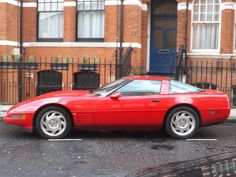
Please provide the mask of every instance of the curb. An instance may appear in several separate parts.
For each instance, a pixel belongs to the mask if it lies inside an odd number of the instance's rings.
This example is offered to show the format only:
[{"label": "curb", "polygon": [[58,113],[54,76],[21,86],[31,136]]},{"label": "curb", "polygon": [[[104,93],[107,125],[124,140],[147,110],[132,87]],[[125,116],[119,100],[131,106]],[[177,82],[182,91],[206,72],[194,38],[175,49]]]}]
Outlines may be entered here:
[{"label": "curb", "polygon": [[224,123],[236,123],[236,117],[231,117],[227,119]]}]

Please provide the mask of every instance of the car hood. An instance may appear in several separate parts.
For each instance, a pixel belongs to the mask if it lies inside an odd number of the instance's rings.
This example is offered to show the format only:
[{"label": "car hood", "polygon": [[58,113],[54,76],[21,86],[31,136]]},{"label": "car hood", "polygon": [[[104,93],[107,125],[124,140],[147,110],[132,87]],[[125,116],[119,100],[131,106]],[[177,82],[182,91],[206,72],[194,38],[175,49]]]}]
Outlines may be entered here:
[{"label": "car hood", "polygon": [[91,95],[89,90],[72,90],[68,91],[62,90],[64,91],[57,91],[44,94],[37,97],[35,98],[40,98],[55,97],[65,97],[70,96],[68,97],[75,96],[91,96]]},{"label": "car hood", "polygon": [[13,108],[14,109],[17,107],[21,107],[19,106],[26,105],[27,103],[31,103],[33,102],[42,100],[52,98],[59,97],[57,98],[68,97],[79,97],[77,96],[84,97],[91,97],[95,96],[92,94],[91,95],[89,90],[73,90],[68,91],[62,90],[64,91],[57,91],[44,94],[41,95],[27,100],[17,104],[11,107],[9,110],[10,112]]}]

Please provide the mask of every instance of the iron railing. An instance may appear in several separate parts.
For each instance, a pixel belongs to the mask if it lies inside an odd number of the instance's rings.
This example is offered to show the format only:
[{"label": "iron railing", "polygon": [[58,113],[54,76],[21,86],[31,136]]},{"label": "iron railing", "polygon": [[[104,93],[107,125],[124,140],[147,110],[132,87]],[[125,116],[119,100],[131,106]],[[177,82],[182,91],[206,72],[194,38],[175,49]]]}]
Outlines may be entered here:
[{"label": "iron railing", "polygon": [[123,57],[121,59],[120,64],[119,62],[118,67],[117,78],[119,78],[129,75],[131,71],[131,59],[132,49],[130,46],[125,52],[123,55]]},{"label": "iron railing", "polygon": [[236,106],[236,61],[232,60],[218,61],[196,61],[192,60],[194,61],[188,61],[187,65],[185,66],[182,65],[176,66],[176,70],[180,72],[172,73],[170,78],[174,79],[205,89],[213,89],[217,90],[222,91],[228,95],[231,100],[232,106]]},{"label": "iron railing", "polygon": [[[93,59],[85,58],[81,59],[67,58],[38,58],[33,60],[36,62],[27,62],[27,56],[22,60],[25,62],[15,61],[11,61],[14,59],[8,59],[0,58],[0,104],[9,104],[14,103],[28,99],[48,92],[60,90],[92,89],[96,89],[100,86],[107,84],[117,79],[116,74],[116,68],[120,69],[118,78],[128,75],[130,71],[131,65],[131,52],[122,58],[124,59],[118,64],[118,68],[113,62],[113,60],[103,59]],[[19,77],[22,77],[22,82],[19,82]]]},{"label": "iron railing", "polygon": [[180,45],[179,51],[178,52],[176,56],[176,66],[178,67],[172,67],[171,71],[176,71],[176,80],[179,80],[180,73],[182,73],[184,72],[180,69],[183,69],[177,66],[185,66],[185,62],[186,52],[184,48],[184,45]]}]

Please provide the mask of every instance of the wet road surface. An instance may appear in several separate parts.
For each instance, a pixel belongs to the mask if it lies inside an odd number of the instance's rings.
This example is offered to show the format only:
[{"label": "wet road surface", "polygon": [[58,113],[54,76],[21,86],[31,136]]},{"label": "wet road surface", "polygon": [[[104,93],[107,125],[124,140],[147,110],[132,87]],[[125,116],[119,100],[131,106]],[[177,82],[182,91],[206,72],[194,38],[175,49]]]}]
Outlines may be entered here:
[{"label": "wet road surface", "polygon": [[161,132],[107,132],[85,131],[74,130],[67,139],[82,139],[77,141],[59,141],[59,142],[44,140],[37,135],[21,131],[21,129],[15,126],[4,124],[1,120],[0,125],[0,177],[12,176],[23,177],[31,176],[36,177],[50,176],[51,177],[92,177],[96,176],[103,177],[123,177],[134,171],[148,167],[162,165],[167,163],[194,159],[212,155],[224,152],[230,152],[236,150],[236,123],[232,124],[224,124],[200,129],[199,133],[191,140],[174,140],[168,137],[165,133]]}]

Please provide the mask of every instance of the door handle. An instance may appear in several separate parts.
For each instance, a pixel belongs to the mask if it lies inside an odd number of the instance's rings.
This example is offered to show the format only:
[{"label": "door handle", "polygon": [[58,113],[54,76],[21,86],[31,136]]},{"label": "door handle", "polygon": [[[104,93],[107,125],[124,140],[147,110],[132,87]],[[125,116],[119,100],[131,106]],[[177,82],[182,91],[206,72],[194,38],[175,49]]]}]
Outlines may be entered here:
[{"label": "door handle", "polygon": [[152,100],[152,102],[160,102],[160,100]]}]

